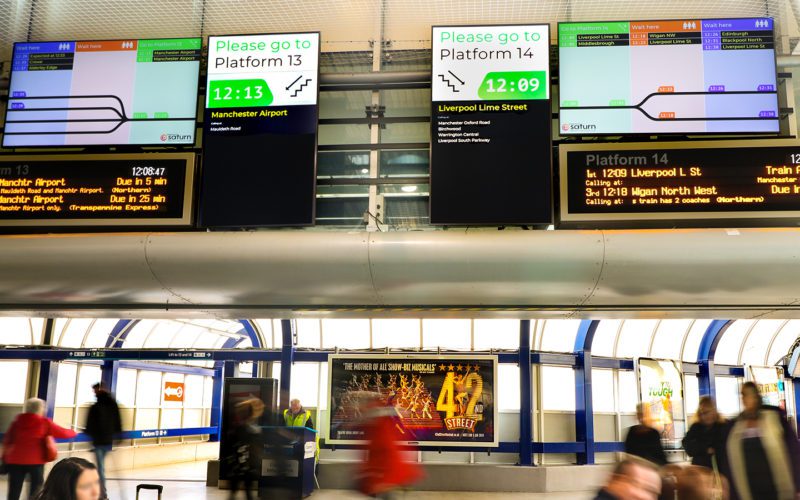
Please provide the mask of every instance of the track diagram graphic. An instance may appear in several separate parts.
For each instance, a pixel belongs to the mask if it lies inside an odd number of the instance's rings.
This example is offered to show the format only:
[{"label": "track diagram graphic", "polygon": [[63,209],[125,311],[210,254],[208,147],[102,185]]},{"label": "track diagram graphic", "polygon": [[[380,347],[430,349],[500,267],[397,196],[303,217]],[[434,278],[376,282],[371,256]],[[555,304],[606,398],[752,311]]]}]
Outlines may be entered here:
[{"label": "track diagram graphic", "polygon": [[15,44],[3,143],[4,147],[37,146],[160,144],[193,144],[194,139],[201,42],[199,38],[180,39],[44,42],[21,43]]},{"label": "track diagram graphic", "polygon": [[747,19],[724,19],[618,22],[564,23],[559,25],[560,89],[560,131],[565,135],[679,133],[776,133],[780,129],[772,20],[767,18]]}]

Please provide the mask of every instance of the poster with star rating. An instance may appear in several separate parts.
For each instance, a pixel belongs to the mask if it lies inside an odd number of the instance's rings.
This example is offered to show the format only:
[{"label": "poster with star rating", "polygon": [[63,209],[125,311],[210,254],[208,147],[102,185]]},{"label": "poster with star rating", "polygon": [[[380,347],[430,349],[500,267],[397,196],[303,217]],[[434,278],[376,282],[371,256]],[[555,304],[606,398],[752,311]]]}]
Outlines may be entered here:
[{"label": "poster with star rating", "polygon": [[380,407],[395,419],[403,441],[422,446],[497,446],[499,435],[495,426],[497,421],[497,408],[495,402],[497,356],[451,356],[398,354],[369,356],[353,355],[330,355],[329,360],[329,380],[330,414],[327,443],[332,444],[358,444],[364,441],[364,423]]}]

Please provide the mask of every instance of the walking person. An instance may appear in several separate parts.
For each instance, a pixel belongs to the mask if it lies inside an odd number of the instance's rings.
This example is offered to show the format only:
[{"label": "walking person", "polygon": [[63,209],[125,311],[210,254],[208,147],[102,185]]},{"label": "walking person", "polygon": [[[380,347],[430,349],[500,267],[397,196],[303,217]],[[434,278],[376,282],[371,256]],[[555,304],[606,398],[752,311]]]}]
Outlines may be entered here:
[{"label": "walking person", "polygon": [[100,500],[100,479],[95,465],[84,459],[76,457],[71,457],[57,462],[50,472],[42,490],[35,500]]},{"label": "walking person", "polygon": [[727,476],[726,457],[725,448],[729,424],[718,412],[714,400],[709,396],[704,396],[700,398],[696,415],[696,422],[692,424],[683,441],[683,446],[686,452],[692,459],[692,465],[700,466],[719,471]]},{"label": "walking person", "polygon": [[764,405],[758,387],[752,382],[748,381],[743,384],[741,391],[743,410],[732,426],[727,443],[727,452],[732,486],[738,498],[742,500],[795,500],[800,492],[800,449],[795,432],[788,423],[784,412],[776,407]]},{"label": "walking person", "polygon": [[16,417],[3,438],[3,462],[6,466],[9,474],[8,500],[16,500],[20,498],[26,476],[30,478],[29,498],[33,498],[42,486],[45,463],[55,460],[57,452],[53,438],[67,439],[75,437],[77,432],[59,426],[48,418],[44,416],[45,402],[37,398],[31,398],[25,402],[23,412]]},{"label": "walking person", "polygon": [[229,477],[230,489],[229,499],[235,500],[240,484],[247,500],[254,500],[253,487],[257,487],[261,472],[263,457],[263,444],[262,434],[258,422],[264,412],[265,406],[262,401],[256,398],[251,398],[237,404],[235,408],[235,418],[231,435],[233,442],[231,454],[227,459],[231,464]]},{"label": "walking person", "polygon": [[637,418],[639,423],[631,427],[628,431],[625,441],[625,453],[643,458],[659,466],[664,466],[667,462],[666,455],[662,446],[660,433],[655,429],[647,425],[645,417],[645,407],[643,403],[637,404]]},{"label": "walking person", "polygon": [[90,408],[87,418],[85,429],[85,433],[91,437],[95,453],[97,469],[100,479],[102,498],[107,498],[107,490],[105,468],[105,458],[112,450],[114,438],[122,431],[120,412],[118,405],[112,395],[105,389],[101,383],[93,384],[93,388],[96,398],[96,403]]}]

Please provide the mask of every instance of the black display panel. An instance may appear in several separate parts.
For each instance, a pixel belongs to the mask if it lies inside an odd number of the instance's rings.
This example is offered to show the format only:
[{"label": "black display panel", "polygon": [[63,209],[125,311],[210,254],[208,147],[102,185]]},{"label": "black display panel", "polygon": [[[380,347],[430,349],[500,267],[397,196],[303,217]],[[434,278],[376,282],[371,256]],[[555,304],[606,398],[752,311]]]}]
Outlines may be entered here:
[{"label": "black display panel", "polygon": [[561,175],[561,221],[628,221],[705,219],[800,218],[800,144],[786,139],[742,142],[715,141],[717,142],[608,145],[562,146],[560,151]]},{"label": "black display panel", "polygon": [[194,160],[194,154],[164,154],[115,155],[60,155],[0,156],[0,226],[142,226],[187,226],[191,224]]},{"label": "black display panel", "polygon": [[552,183],[551,112],[549,89],[549,25],[515,25],[509,26],[433,27],[433,54],[431,140],[431,182],[430,219],[432,224],[460,225],[549,224],[552,220],[551,187]]},{"label": "black display panel", "polygon": [[206,227],[300,226],[313,224],[316,186],[316,148],[317,142],[319,33],[296,33],[291,34],[221,36],[209,38],[208,77],[204,130],[204,155],[200,215],[200,224]]}]

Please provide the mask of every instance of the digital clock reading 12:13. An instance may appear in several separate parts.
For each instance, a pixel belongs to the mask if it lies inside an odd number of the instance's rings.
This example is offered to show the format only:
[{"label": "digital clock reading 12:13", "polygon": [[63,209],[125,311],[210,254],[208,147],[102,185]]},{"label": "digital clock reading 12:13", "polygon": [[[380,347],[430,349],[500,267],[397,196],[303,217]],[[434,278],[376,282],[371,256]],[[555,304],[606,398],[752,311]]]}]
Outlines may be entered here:
[{"label": "digital clock reading 12:13", "polygon": [[273,95],[265,80],[261,79],[243,79],[239,80],[219,80],[209,82],[208,95],[209,93],[208,108],[253,107],[260,107],[269,106],[273,101]]}]

